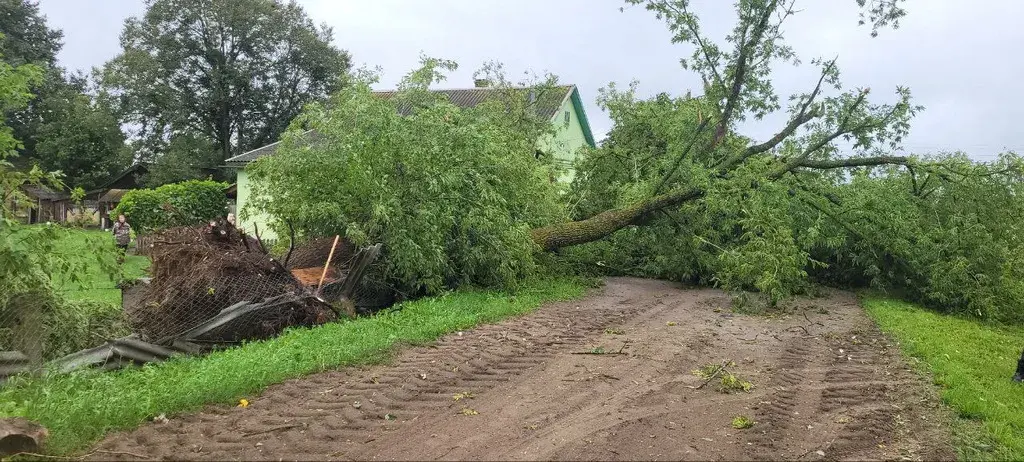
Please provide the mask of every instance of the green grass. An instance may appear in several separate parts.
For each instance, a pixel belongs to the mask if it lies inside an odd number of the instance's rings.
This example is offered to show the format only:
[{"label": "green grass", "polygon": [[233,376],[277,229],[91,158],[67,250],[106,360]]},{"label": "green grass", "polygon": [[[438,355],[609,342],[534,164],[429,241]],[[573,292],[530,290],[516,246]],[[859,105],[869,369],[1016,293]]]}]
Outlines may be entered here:
[{"label": "green grass", "polygon": [[584,284],[573,280],[548,280],[531,283],[513,294],[468,290],[404,303],[392,310],[370,317],[330,324],[310,329],[294,329],[277,338],[249,344],[203,357],[183,358],[135,369],[106,373],[87,372],[36,379],[18,379],[8,388],[0,390],[0,415],[19,415],[36,421],[49,428],[48,452],[66,454],[83,450],[109,431],[134,427],[159,414],[169,415],[197,410],[207,403],[231,404],[244,397],[251,397],[269,385],[292,378],[337,367],[386,361],[396,345],[428,342],[444,334],[531,311],[545,302],[581,297],[585,290]]},{"label": "green grass", "polygon": [[954,427],[960,457],[968,459],[1024,460],[1024,384],[1011,382],[1024,342],[1024,328],[989,326],[965,319],[938,314],[908,303],[877,298],[867,298],[864,306],[883,331],[900,341],[903,352],[911,357],[932,374],[943,399],[961,418]]},{"label": "green grass", "polygon": [[[114,252],[113,239],[110,233],[97,230],[69,230],[68,237],[61,241],[60,246],[62,251],[81,256],[82,260],[89,263],[87,271],[80,275],[81,279],[79,282],[68,281],[66,277],[55,277],[54,285],[57,290],[70,300],[91,300],[121,305],[121,294],[114,281],[95,263],[94,252]],[[126,278],[133,279],[144,275],[149,263],[148,258],[136,255],[127,255],[122,267]],[[87,242],[87,238],[98,239],[107,239],[111,245],[98,248],[93,244]]]}]

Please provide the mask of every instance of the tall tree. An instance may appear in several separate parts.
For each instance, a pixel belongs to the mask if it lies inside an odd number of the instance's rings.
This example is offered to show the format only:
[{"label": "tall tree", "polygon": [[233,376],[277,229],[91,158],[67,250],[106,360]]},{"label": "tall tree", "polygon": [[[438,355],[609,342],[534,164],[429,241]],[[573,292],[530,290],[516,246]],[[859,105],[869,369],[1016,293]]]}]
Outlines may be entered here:
[{"label": "tall tree", "polygon": [[57,54],[62,47],[63,32],[50,28],[39,10],[38,2],[30,0],[0,0],[0,29],[6,34],[0,45],[4,61],[13,67],[28,63],[39,67],[44,76],[31,87],[35,97],[25,105],[5,111],[6,119],[19,143],[19,156],[10,161],[24,171],[37,164],[46,171],[62,171],[67,186],[89,188],[95,186],[111,175],[126,167],[130,160],[126,155],[123,133],[107,108],[97,103],[87,92],[87,77],[66,72],[57,62]]},{"label": "tall tree", "polygon": [[0,0],[0,30],[5,34],[5,39],[0,45],[0,52],[3,56],[4,61],[13,66],[29,63],[39,66],[51,66],[56,60],[56,56],[62,46],[63,31],[48,28],[44,17],[39,12],[38,1],[24,0]]},{"label": "tall tree", "polygon": [[[176,144],[175,139],[186,136],[188,149],[178,149],[166,161],[171,169],[185,167],[194,169],[217,165],[231,155],[276,141],[282,132],[307,103],[325,98],[340,87],[349,68],[349,55],[331,44],[332,30],[324,25],[317,27],[297,3],[277,0],[146,0],[146,14],[127,20],[121,37],[122,53],[104,66],[100,87],[109,98],[122,123],[131,126],[138,153],[144,160],[156,160]],[[205,144],[212,146],[211,152],[194,149]]]},{"label": "tall tree", "polygon": [[37,129],[34,157],[42,168],[52,171],[59,171],[63,174],[65,183],[71,187],[80,187],[87,190],[99,187],[111,177],[131,164],[131,154],[117,120],[108,108],[85,92],[86,78],[80,75],[70,77],[60,89],[39,102],[39,107],[46,116]]},{"label": "tall tree", "polygon": [[44,77],[33,84],[32,91],[36,97],[26,104],[15,109],[5,110],[5,119],[13,131],[16,138],[21,142],[19,163],[29,163],[34,156],[35,137],[37,128],[42,122],[44,114],[39,108],[39,102],[59,87],[61,79],[61,71],[55,67],[57,54],[62,47],[63,34],[60,30],[50,29],[39,10],[38,2],[30,0],[0,0],[0,30],[5,36],[0,42],[0,50],[6,63],[12,66],[32,64],[42,69]]}]

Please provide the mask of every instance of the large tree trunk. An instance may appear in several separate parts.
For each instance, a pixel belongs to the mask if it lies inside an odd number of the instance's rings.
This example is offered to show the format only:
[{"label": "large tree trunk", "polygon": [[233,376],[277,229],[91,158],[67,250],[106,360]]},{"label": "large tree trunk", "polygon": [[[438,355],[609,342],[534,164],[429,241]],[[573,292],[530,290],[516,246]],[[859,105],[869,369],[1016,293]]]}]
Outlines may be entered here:
[{"label": "large tree trunk", "polygon": [[648,213],[656,211],[666,207],[677,205],[703,197],[704,191],[697,189],[681,189],[647,199],[627,207],[605,211],[584,220],[560,223],[531,230],[532,239],[544,250],[549,251],[564,247],[582,244],[598,240],[613,233],[618,230],[635,223]]}]

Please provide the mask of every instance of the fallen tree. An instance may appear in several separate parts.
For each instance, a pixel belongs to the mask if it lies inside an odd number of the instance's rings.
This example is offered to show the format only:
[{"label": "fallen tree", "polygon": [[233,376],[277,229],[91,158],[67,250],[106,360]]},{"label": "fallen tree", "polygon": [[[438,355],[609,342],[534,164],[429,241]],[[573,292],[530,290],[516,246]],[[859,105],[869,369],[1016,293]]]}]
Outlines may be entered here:
[{"label": "fallen tree", "polygon": [[[783,38],[784,25],[796,12],[793,1],[745,0],[737,3],[737,22],[723,44],[705,35],[687,0],[626,0],[650,10],[670,27],[673,42],[691,45],[693,52],[683,63],[704,82],[700,96],[636,98],[634,86],[623,91],[610,84],[597,99],[616,124],[600,148],[583,150],[569,194],[548,179],[559,174],[559,166],[536,148],[553,131],[549,119],[537,115],[556,79],[511,84],[495,65],[480,71],[498,90],[494,98],[464,110],[426,90],[455,64],[428,58],[404,79],[396,98],[385,100],[370,92],[371,78],[358,78],[328,105],[313,106],[294,122],[278,151],[287,155],[264,156],[249,167],[255,194],[248,211],[262,210],[315,234],[343,233],[356,243],[377,241],[385,243],[385,276],[408,293],[428,293],[463,284],[512,286],[536,270],[536,250],[576,254],[580,245],[601,242],[585,251],[632,264],[627,273],[689,279],[736,289],[757,289],[777,299],[802,289],[812,274],[829,265],[879,284],[906,286],[913,279],[939,280],[939,262],[952,256],[970,258],[966,245],[949,256],[938,245],[930,257],[918,259],[907,232],[926,223],[915,219],[936,204],[926,203],[981,177],[994,182],[978,201],[1006,196],[995,182],[1019,183],[1019,159],[987,164],[901,153],[900,146],[921,106],[913,104],[909,89],[898,87],[889,102],[873,102],[870,88],[846,88],[840,83],[838,58],[811,60],[818,71],[806,92],[792,95],[785,110],[773,86],[772,66],[799,60]],[[905,12],[898,1],[858,2],[873,35],[883,26],[896,25]],[[737,133],[741,122],[772,117],[783,119],[771,137],[758,141]],[[917,268],[880,278],[886,261],[915,260]],[[972,268],[988,275],[969,284],[977,288],[999,271],[992,268]],[[313,144],[300,135],[311,128],[319,134]],[[1014,249],[1016,240],[999,236],[1003,248]],[[891,216],[893,208],[907,209],[908,215]],[[937,299],[960,303],[950,292]],[[968,231],[963,218],[949,222]],[[867,212],[853,213],[851,203],[859,204]],[[1015,288],[999,292],[1009,301]],[[979,301],[990,295],[966,295]],[[937,230],[930,241],[944,239]]]}]

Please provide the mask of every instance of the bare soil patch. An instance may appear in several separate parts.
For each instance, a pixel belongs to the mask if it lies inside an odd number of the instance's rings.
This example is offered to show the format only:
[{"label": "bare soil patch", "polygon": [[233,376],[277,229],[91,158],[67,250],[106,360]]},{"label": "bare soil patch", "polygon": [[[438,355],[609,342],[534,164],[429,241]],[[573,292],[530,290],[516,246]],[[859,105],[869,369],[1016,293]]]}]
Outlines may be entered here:
[{"label": "bare soil patch", "polygon": [[[906,366],[897,349],[866,317],[852,294],[838,291],[794,304],[786,314],[770,317],[732,314],[726,294],[711,289],[687,289],[665,282],[616,277],[585,300],[547,305],[530,315],[446,337],[432,345],[404,350],[391,365],[326,372],[272,386],[246,408],[216,406],[108,437],[97,447],[108,460],[115,451],[160,459],[233,460],[369,460],[778,460],[953,459],[947,420],[930,386]],[[694,368],[731,361],[729,371],[754,386],[747,392],[722,393],[717,378],[707,382],[691,373]],[[749,429],[734,429],[731,421],[742,414],[757,422]]]}]

